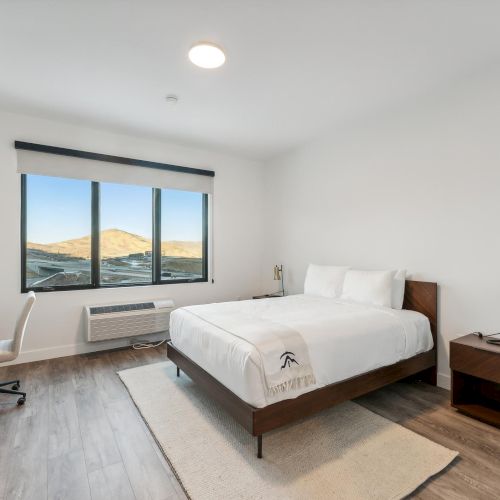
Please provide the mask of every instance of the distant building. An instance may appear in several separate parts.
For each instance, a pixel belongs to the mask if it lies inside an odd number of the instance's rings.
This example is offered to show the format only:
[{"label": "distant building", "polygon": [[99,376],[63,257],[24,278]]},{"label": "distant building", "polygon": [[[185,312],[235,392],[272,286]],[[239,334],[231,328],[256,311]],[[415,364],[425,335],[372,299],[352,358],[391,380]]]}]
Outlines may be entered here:
[{"label": "distant building", "polygon": [[129,254],[128,258],[133,259],[143,259],[145,254],[143,253],[131,253],[133,254]]}]

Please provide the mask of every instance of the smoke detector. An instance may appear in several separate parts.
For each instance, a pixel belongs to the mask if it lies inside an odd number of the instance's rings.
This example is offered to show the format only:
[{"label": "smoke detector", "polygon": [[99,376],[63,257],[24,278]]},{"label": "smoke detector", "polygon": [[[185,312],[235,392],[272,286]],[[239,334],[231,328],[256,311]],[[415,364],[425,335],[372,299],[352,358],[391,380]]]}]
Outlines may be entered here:
[{"label": "smoke detector", "polygon": [[166,96],[166,101],[169,105],[173,106],[173,105],[177,104],[178,100],[179,100],[177,95],[172,94],[170,94]]}]

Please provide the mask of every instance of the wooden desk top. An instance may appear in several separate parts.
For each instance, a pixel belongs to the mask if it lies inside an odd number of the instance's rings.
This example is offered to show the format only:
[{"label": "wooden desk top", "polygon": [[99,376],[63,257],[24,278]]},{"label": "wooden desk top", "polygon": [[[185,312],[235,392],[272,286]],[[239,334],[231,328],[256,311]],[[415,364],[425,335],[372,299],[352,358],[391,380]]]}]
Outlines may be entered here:
[{"label": "wooden desk top", "polygon": [[[452,340],[451,343],[467,346],[495,353],[500,354],[500,345],[496,345],[490,344],[486,342],[487,338],[488,337],[480,339],[477,335],[471,334]],[[491,338],[499,338],[500,340],[500,335],[496,335]]]}]

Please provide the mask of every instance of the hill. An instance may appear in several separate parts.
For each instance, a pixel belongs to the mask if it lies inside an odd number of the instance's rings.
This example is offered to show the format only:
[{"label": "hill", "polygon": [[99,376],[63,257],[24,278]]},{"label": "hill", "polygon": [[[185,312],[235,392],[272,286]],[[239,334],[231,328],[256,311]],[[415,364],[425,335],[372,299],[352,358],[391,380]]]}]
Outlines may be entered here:
[{"label": "hill", "polygon": [[[102,258],[108,258],[121,257],[136,253],[142,253],[152,250],[152,240],[141,236],[117,229],[108,229],[101,232],[101,254]],[[65,254],[72,257],[90,259],[91,240],[89,235],[83,237],[54,243],[44,244],[29,242],[27,244],[27,248],[55,254]],[[162,254],[175,257],[196,258],[201,258],[202,254],[202,243],[191,241],[163,241],[161,244]]]}]

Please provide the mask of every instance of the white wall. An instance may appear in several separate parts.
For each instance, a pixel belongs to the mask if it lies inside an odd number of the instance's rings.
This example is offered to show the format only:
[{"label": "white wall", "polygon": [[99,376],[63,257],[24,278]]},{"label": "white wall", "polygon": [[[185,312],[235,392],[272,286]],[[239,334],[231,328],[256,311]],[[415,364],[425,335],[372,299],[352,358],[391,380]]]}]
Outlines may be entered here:
[{"label": "white wall", "polygon": [[333,130],[304,147],[272,162],[266,173],[266,218],[272,222],[267,231],[264,265],[265,279],[270,278],[272,265],[281,261],[286,269],[285,279],[289,292],[301,292],[306,268],[309,262],[371,268],[407,268],[415,279],[439,282],[439,384],[445,386],[449,384],[448,340],[475,330],[491,332],[500,331],[500,91],[500,75],[490,74],[456,84],[443,91],[347,126],[343,131]]},{"label": "white wall", "polygon": [[448,341],[472,330],[500,331],[500,104],[500,74],[491,74],[471,79],[411,103],[347,124],[343,130],[331,130],[311,143],[268,164],[263,170],[260,164],[214,152],[14,114],[0,113],[0,217],[1,222],[0,297],[1,337],[9,336],[24,299],[20,291],[19,213],[20,189],[13,143],[16,139],[216,170],[214,205],[216,283],[185,284],[134,288],[41,293],[32,317],[21,362],[111,346],[85,343],[81,307],[89,303],[172,296],[178,305],[249,297],[253,294],[278,288],[272,277],[272,265],[282,262],[286,268],[285,283],[288,292],[300,292],[308,262],[343,264],[368,268],[408,268],[413,278],[439,282],[439,383],[445,386],[449,383]]},{"label": "white wall", "polygon": [[164,297],[173,298],[177,305],[246,298],[260,291],[262,234],[261,229],[262,168],[260,164],[215,152],[144,139],[9,113],[0,113],[0,218],[1,222],[0,269],[0,297],[1,339],[12,335],[16,318],[25,298],[20,292],[20,176],[16,172],[16,154],[13,146],[14,140],[19,140],[194,167],[212,169],[216,171],[213,206],[214,226],[214,259],[215,283],[174,284],[158,286],[40,293],[32,315],[22,354],[16,362],[22,362],[118,346],[125,342],[90,344],[85,342],[81,307],[86,304]]}]

